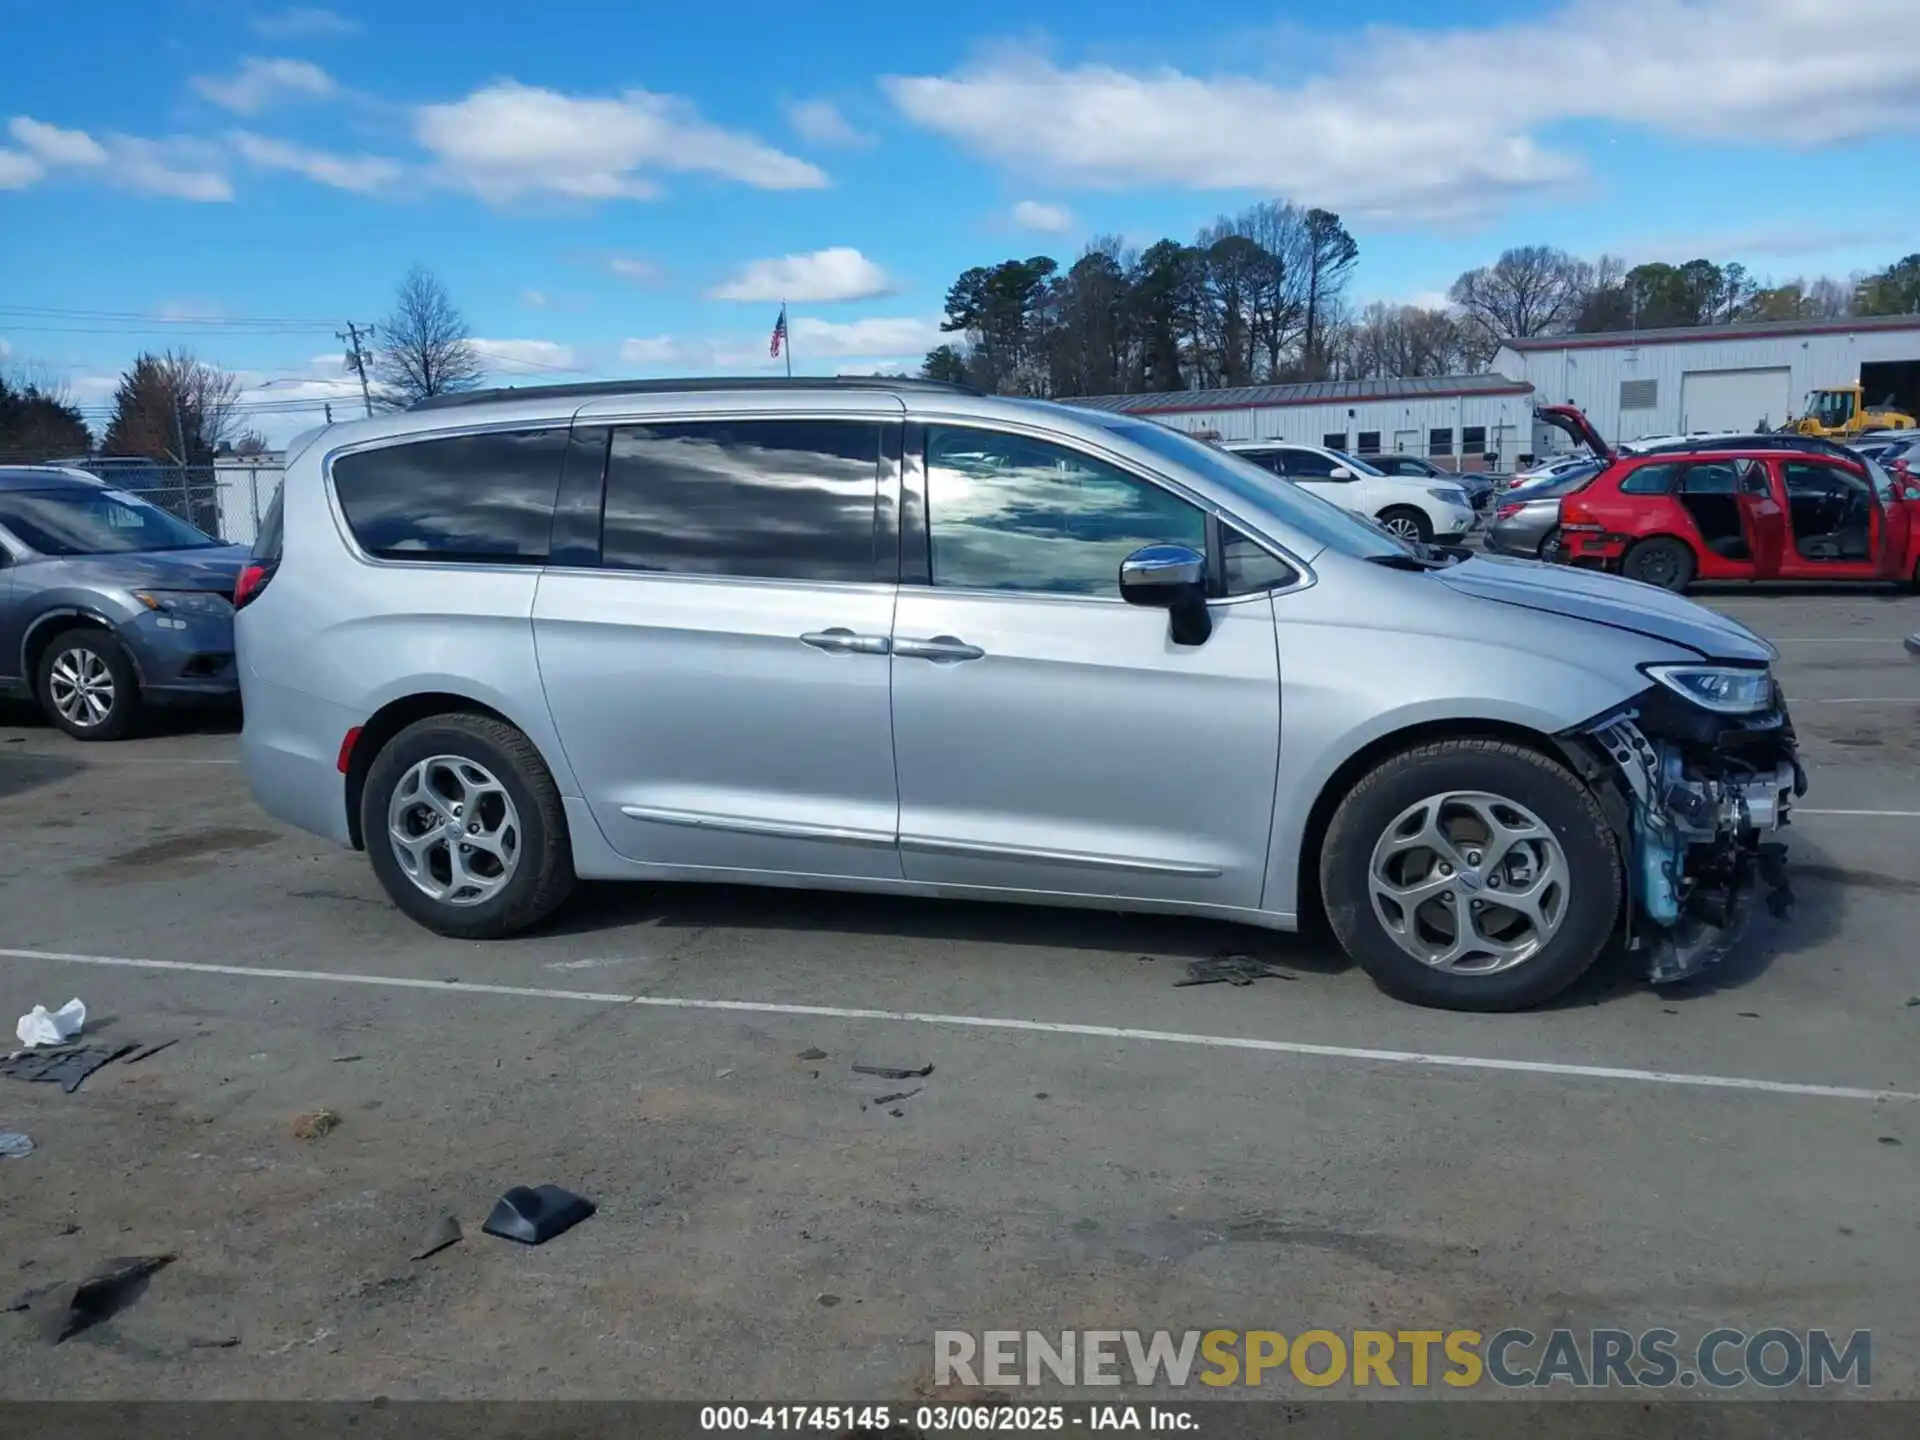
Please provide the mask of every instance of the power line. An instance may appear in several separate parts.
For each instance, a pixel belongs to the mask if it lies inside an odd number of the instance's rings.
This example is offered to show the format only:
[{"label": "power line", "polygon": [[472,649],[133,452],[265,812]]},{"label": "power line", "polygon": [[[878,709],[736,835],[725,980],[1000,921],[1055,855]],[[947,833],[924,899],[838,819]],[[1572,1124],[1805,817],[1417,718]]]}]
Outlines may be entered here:
[{"label": "power line", "polygon": [[[361,347],[361,332],[353,322],[347,322],[346,333],[334,331],[336,338],[350,343],[349,365],[358,376],[366,415],[370,418],[373,413],[365,357]],[[367,334],[370,339],[375,327],[367,326]]]}]

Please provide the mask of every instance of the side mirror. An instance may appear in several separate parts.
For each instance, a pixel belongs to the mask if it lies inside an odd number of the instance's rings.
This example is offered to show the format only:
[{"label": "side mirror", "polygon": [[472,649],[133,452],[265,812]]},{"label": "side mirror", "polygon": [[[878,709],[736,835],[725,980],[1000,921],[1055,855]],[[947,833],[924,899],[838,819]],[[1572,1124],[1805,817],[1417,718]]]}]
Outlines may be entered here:
[{"label": "side mirror", "polygon": [[1329,472],[1328,479],[1336,481],[1348,481],[1354,478],[1353,472],[1346,466],[1337,466]]},{"label": "side mirror", "polygon": [[1212,630],[1206,595],[1207,563],[1204,554],[1186,545],[1163,543],[1143,547],[1124,558],[1119,569],[1119,586],[1122,599],[1128,604],[1167,609],[1170,616],[1172,638],[1177,645],[1198,645],[1205,642]]}]

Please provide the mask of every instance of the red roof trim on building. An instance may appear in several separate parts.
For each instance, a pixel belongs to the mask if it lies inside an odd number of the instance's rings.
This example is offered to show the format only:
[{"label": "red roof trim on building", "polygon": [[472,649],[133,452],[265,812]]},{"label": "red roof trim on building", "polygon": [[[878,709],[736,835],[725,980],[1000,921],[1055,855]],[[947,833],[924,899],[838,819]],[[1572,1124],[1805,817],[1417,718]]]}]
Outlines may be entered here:
[{"label": "red roof trim on building", "polygon": [[1636,332],[1610,332],[1606,333],[1504,341],[1504,346],[1519,353],[1710,342],[1727,340],[1768,339],[1920,330],[1920,316],[1906,317],[1874,317],[1882,323],[1864,324],[1857,320],[1816,325],[1793,322],[1777,325],[1760,324],[1731,326],[1676,327]]},{"label": "red roof trim on building", "polygon": [[1507,386],[1445,391],[1384,393],[1233,404],[1190,404],[1131,407],[1114,413],[1133,414],[1157,414],[1196,413],[1240,409],[1292,408],[1310,406],[1343,406],[1400,401],[1411,403],[1433,400],[1462,399],[1531,394],[1535,387],[1527,382],[1515,382]]}]

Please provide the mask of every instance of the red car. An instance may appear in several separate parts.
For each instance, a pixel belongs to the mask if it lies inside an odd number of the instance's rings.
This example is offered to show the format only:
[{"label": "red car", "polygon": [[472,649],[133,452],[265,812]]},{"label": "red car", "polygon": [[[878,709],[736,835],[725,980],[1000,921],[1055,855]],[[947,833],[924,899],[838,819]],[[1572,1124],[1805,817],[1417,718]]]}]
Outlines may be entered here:
[{"label": "red car", "polygon": [[1549,406],[1536,414],[1586,444],[1605,466],[1586,486],[1561,500],[1559,539],[1551,558],[1565,564],[1604,569],[1677,592],[1697,580],[1897,581],[1920,585],[1920,479],[1894,474],[1838,445],[1787,435],[1717,436],[1635,452],[1617,452],[1603,442],[1581,411],[1571,406]]}]

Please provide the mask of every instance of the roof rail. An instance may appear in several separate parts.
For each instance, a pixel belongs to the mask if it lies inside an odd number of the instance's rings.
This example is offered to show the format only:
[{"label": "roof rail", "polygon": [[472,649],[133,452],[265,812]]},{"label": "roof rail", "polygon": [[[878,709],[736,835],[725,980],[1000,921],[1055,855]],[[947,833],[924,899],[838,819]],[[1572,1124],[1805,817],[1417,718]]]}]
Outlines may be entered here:
[{"label": "roof rail", "polygon": [[800,377],[731,376],[727,377],[574,382],[545,385],[500,387],[433,396],[414,402],[408,410],[430,410],[521,399],[586,399],[634,394],[684,393],[719,390],[741,391],[832,390],[907,390],[978,395],[982,392],[968,386],[925,378],[869,376]]}]

